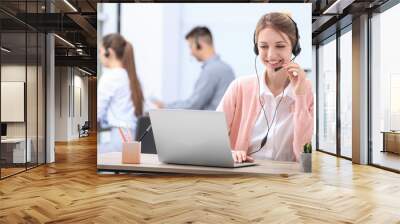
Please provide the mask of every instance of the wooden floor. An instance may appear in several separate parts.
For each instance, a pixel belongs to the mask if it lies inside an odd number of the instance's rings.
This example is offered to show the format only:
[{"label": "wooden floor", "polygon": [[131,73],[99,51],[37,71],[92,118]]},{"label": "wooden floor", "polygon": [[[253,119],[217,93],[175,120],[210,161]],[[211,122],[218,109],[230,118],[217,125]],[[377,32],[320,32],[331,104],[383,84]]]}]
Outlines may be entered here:
[{"label": "wooden floor", "polygon": [[375,151],[373,155],[373,163],[379,165],[393,169],[398,170],[400,170],[400,155],[398,154],[393,153],[389,152],[385,152]]},{"label": "wooden floor", "polygon": [[16,168],[0,168],[1,170],[1,176],[2,178],[18,173],[26,170],[24,166],[24,168],[19,168],[20,167]]},{"label": "wooden floor", "polygon": [[0,168],[1,170],[0,169],[1,174],[1,178],[5,178],[9,176],[14,175],[21,172],[25,171],[27,169],[32,169],[36,167],[37,166],[36,162],[35,164],[29,164],[28,162],[26,169],[24,164],[18,164],[18,167],[14,167]]},{"label": "wooden floor", "polygon": [[96,138],[91,137],[67,144],[56,144],[56,163],[39,167],[0,181],[0,223],[173,223],[383,223],[400,223],[400,175],[369,166],[352,165],[350,161],[336,158],[322,153],[313,153],[313,174],[301,174],[287,177],[279,176],[211,176],[163,174],[119,175],[100,175],[96,173]]}]

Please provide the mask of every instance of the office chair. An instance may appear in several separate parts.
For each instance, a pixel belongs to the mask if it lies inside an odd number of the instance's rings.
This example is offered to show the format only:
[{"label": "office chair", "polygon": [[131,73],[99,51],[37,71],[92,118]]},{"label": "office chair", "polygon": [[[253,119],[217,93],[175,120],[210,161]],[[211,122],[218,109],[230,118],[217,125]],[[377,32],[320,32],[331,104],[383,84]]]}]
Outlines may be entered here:
[{"label": "office chair", "polygon": [[79,132],[79,138],[82,137],[86,137],[90,134],[88,132],[90,128],[89,121],[85,121],[84,125],[83,126],[79,128],[79,124],[78,126]]},{"label": "office chair", "polygon": [[[141,149],[142,153],[151,154],[157,154],[153,133],[152,129],[151,129],[142,140],[141,147]],[[151,123],[149,116],[142,116],[138,118],[137,123],[136,133],[135,140],[138,141],[139,139],[146,130]]]}]

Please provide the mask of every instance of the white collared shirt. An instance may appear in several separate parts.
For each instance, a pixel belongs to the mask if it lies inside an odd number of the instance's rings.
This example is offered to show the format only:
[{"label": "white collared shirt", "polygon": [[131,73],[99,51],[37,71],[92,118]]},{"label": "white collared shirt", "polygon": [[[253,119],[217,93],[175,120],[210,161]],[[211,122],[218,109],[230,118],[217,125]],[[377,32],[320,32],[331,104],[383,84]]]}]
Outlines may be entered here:
[{"label": "white collared shirt", "polygon": [[[270,128],[267,141],[263,148],[259,151],[251,155],[254,159],[268,159],[286,161],[294,161],[295,157],[293,150],[294,125],[293,121],[294,105],[295,104],[292,84],[290,83],[282,93],[275,97],[274,96],[266,84],[263,81],[260,87],[260,97],[263,102],[265,112]],[[256,122],[254,126],[250,143],[249,153],[256,151],[260,148],[262,139],[264,138],[268,130],[268,126],[262,109],[260,109]],[[275,119],[273,121],[273,117],[276,109],[277,108]],[[278,103],[280,105],[277,109]],[[279,103],[280,100],[282,100],[280,104]]]},{"label": "white collared shirt", "polygon": [[131,95],[130,82],[127,71],[123,68],[119,68],[107,69],[105,67],[104,72],[99,80],[97,92],[98,99],[97,100],[97,120],[111,127],[126,127],[135,130],[136,126],[136,122],[137,118],[134,114],[134,106],[132,102]]}]

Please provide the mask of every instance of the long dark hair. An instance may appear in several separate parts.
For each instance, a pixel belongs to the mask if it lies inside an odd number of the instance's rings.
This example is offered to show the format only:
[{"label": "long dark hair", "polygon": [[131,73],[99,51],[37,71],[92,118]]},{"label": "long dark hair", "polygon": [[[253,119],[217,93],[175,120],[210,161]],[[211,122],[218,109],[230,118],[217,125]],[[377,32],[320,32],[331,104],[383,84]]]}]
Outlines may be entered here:
[{"label": "long dark hair", "polygon": [[122,63],[128,74],[130,82],[131,95],[132,101],[135,107],[135,115],[139,116],[143,114],[143,110],[144,98],[141,86],[137,76],[134,60],[133,46],[123,37],[119,34],[109,34],[103,37],[103,45],[106,50],[111,49],[115,52],[117,59],[121,60]]}]

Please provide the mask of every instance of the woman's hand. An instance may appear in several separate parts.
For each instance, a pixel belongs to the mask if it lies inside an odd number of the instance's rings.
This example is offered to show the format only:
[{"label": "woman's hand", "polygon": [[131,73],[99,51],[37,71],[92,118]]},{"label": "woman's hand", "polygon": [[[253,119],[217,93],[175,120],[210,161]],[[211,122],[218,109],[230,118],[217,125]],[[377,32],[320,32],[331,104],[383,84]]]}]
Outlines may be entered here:
[{"label": "woman's hand", "polygon": [[242,150],[233,150],[231,151],[232,155],[232,156],[234,160],[234,162],[238,162],[239,163],[247,161],[248,162],[254,162],[254,159],[246,154],[246,152]]},{"label": "woman's hand", "polygon": [[294,93],[297,95],[304,95],[306,92],[306,75],[303,69],[297,64],[293,62],[291,62],[284,66],[284,67],[287,71],[289,75],[289,79],[292,84],[294,88]]},{"label": "woman's hand", "polygon": [[154,104],[157,109],[161,109],[165,108],[165,104],[161,101],[156,99],[152,99],[152,103]]}]

